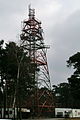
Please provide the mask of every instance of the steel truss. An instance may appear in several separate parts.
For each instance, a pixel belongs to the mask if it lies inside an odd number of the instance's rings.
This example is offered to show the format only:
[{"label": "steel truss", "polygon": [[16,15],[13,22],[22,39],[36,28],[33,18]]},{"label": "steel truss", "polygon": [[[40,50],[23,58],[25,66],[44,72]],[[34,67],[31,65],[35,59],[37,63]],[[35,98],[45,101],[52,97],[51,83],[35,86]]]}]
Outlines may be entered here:
[{"label": "steel truss", "polygon": [[34,109],[35,112],[39,114],[37,115],[42,115],[43,111],[44,113],[47,112],[53,112],[54,105],[53,104],[52,98],[53,98],[51,90],[50,76],[49,73],[47,61],[46,52],[49,47],[44,44],[43,31],[42,27],[41,26],[41,22],[35,18],[35,10],[30,8],[30,5],[29,7],[29,17],[28,21],[26,18],[23,22],[23,26],[22,33],[20,36],[22,43],[22,45],[24,48],[28,53],[28,55],[31,59],[31,64],[36,64],[36,66],[35,71],[30,75],[34,76],[34,79],[37,83],[35,88],[36,90],[34,96],[35,96]]}]

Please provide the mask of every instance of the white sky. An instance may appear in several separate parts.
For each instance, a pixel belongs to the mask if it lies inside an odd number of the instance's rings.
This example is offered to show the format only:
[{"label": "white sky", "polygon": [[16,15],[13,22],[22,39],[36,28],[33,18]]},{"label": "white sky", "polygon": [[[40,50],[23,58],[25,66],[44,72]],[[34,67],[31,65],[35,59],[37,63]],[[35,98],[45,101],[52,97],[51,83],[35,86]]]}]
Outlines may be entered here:
[{"label": "white sky", "polygon": [[36,12],[36,18],[37,18],[42,22],[42,26],[45,34],[45,43],[50,45],[50,50],[48,50],[48,54],[47,55],[48,59],[48,63],[51,80],[52,84],[58,84],[61,82],[67,82],[67,78],[72,74],[72,70],[66,67],[67,63],[66,62],[70,56],[74,54],[79,51],[80,51],[80,0],[0,0],[0,39],[4,39],[6,41],[16,41],[18,38],[18,36],[21,32],[21,21],[22,21],[26,18],[28,18],[28,6],[31,2],[32,6],[32,8],[35,8]]}]

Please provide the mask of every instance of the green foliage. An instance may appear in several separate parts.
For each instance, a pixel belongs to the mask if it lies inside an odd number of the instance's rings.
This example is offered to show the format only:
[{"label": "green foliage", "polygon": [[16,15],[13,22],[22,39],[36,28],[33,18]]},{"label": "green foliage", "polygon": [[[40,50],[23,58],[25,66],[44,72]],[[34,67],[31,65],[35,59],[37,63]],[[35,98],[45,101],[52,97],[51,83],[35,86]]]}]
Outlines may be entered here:
[{"label": "green foliage", "polygon": [[56,107],[62,107],[65,108],[63,107],[69,108],[67,107],[72,107],[72,99],[70,91],[70,87],[68,83],[61,83],[58,85],[53,85],[53,90],[55,97],[56,101],[55,104],[56,102]]},{"label": "green foliage", "polygon": [[[3,90],[3,92],[6,91],[7,103],[8,106],[12,106],[13,104],[14,98],[16,93],[17,98],[18,102],[20,100],[21,104],[20,102],[21,106],[27,98],[28,95],[30,95],[35,84],[34,78],[31,76],[31,72],[35,71],[34,70],[34,68],[32,66],[31,61],[29,57],[27,57],[27,53],[24,51],[22,47],[20,47],[13,42],[9,42],[6,46],[7,47],[3,48],[3,43],[5,42],[1,41],[0,42],[0,71],[1,83],[1,87]],[[30,71],[30,67],[31,69],[33,71]]]},{"label": "green foliage", "polygon": [[68,78],[68,80],[71,90],[71,92],[74,98],[75,99],[80,100],[80,52],[77,52],[77,53],[70,57],[68,61],[67,62],[68,67],[73,67],[74,71],[75,70],[73,74],[73,76],[72,74],[70,78]]},{"label": "green foliage", "polygon": [[[3,96],[2,90],[3,84],[3,78],[1,77],[2,73],[1,74],[2,69],[1,71],[1,65],[0,68],[0,106],[2,106]],[[3,51],[3,47],[4,41],[2,39],[0,42],[0,65],[2,60],[3,59],[1,59],[3,55],[4,49]],[[1,78],[2,78],[2,79],[1,80]]]},{"label": "green foliage", "polygon": [[[80,70],[80,52],[77,52],[77,53],[70,57],[68,61],[67,60],[67,65],[68,67],[73,66],[75,68],[73,69]],[[80,72],[80,71],[79,70],[79,72]]]}]

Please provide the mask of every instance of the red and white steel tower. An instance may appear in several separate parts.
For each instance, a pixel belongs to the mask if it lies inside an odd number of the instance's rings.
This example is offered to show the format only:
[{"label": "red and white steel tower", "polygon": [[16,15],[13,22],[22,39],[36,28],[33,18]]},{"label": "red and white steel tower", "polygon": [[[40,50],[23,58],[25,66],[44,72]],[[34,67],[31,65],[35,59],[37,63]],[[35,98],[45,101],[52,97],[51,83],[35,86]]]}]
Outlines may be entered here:
[{"label": "red and white steel tower", "polygon": [[35,90],[36,88],[35,96],[34,109],[35,113],[37,111],[39,114],[40,115],[44,112],[53,112],[54,105],[53,105],[51,89],[50,77],[48,67],[46,52],[49,47],[44,44],[43,31],[42,27],[41,26],[41,22],[35,18],[35,9],[31,9],[30,5],[29,8],[29,18],[24,20],[23,22],[23,26],[22,33],[20,36],[21,38],[22,44],[24,48],[27,52],[29,57],[30,57],[31,61],[31,64],[36,65],[35,69],[33,73],[30,73],[31,75],[34,79],[36,83],[36,84]]}]

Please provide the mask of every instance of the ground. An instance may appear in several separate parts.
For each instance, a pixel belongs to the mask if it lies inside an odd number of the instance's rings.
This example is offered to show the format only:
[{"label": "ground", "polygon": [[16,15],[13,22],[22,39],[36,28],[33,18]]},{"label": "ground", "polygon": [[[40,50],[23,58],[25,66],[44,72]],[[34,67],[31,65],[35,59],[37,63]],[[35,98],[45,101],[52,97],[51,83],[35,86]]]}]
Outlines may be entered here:
[{"label": "ground", "polygon": [[80,118],[66,118],[63,120],[80,120]]}]

